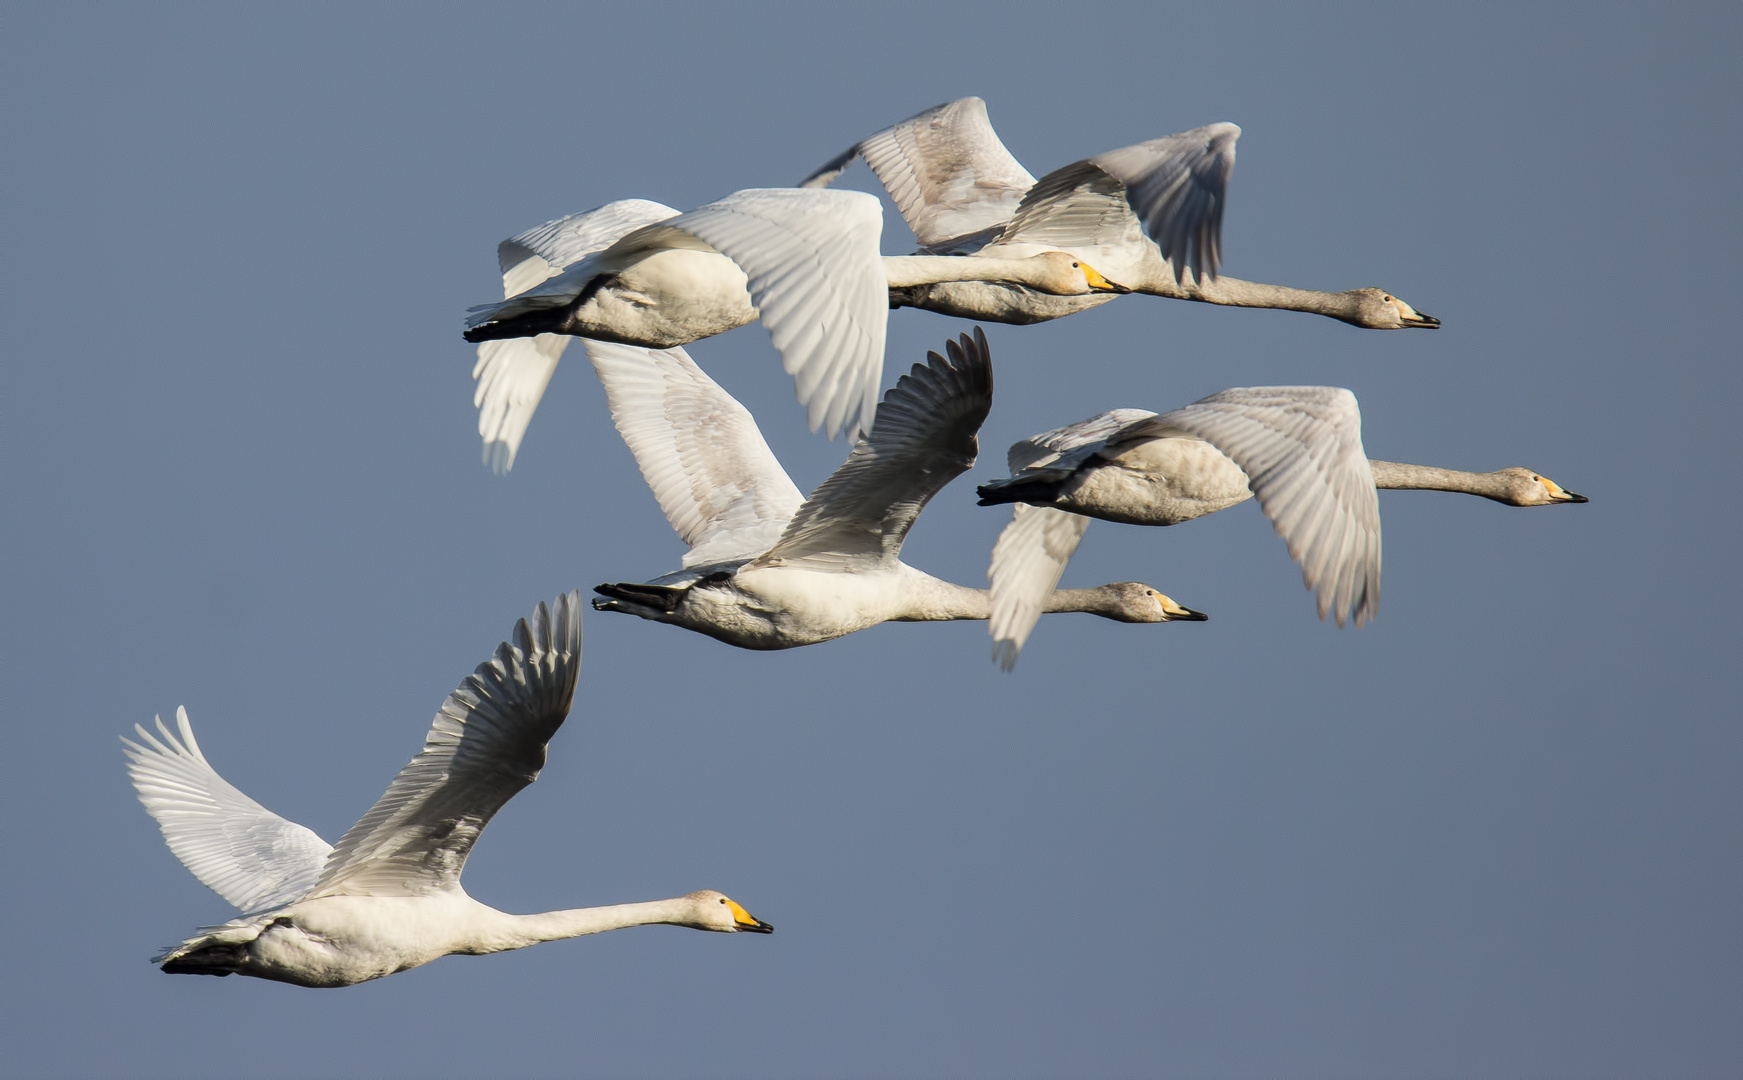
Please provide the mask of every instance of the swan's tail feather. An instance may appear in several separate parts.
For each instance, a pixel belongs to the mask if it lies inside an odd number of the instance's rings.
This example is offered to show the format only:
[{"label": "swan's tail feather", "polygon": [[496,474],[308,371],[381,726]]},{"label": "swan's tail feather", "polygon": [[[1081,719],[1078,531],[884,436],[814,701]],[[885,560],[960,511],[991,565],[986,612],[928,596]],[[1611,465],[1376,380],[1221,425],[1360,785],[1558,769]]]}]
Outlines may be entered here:
[{"label": "swan's tail feather", "polygon": [[978,505],[989,506],[1010,503],[1028,503],[1036,505],[1050,505],[1058,496],[1065,473],[1058,476],[1027,474],[994,481],[977,487]]}]

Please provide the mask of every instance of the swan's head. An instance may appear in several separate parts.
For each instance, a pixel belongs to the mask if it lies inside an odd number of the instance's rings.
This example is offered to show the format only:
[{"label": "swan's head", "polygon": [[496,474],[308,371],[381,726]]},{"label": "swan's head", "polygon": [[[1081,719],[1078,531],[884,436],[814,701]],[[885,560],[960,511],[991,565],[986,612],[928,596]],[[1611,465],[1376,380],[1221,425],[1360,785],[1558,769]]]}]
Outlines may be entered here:
[{"label": "swan's head", "polygon": [[773,926],[753,917],[741,906],[721,893],[711,890],[703,890],[689,894],[683,898],[690,910],[690,915],[680,924],[697,929],[725,933],[747,932],[766,934],[773,932]]},{"label": "swan's head", "polygon": [[1440,320],[1419,312],[1409,304],[1384,290],[1376,288],[1350,290],[1348,294],[1357,300],[1356,313],[1342,320],[1357,326],[1370,329],[1439,328]]},{"label": "swan's head", "polygon": [[1137,623],[1156,623],[1174,621],[1207,621],[1208,615],[1184,607],[1152,587],[1139,582],[1123,582],[1103,586],[1102,591],[1114,600],[1114,608],[1106,615],[1119,621]]},{"label": "swan's head", "polygon": [[1509,505],[1522,507],[1548,505],[1560,503],[1585,503],[1589,501],[1586,497],[1568,491],[1547,477],[1531,470],[1519,467],[1499,470],[1498,474],[1506,479],[1505,494],[1494,498]]},{"label": "swan's head", "polygon": [[1108,280],[1086,262],[1068,253],[1053,251],[1033,256],[1033,260],[1041,269],[1041,274],[1033,286],[1054,295],[1070,296],[1100,293],[1117,294],[1130,293],[1131,289]]}]

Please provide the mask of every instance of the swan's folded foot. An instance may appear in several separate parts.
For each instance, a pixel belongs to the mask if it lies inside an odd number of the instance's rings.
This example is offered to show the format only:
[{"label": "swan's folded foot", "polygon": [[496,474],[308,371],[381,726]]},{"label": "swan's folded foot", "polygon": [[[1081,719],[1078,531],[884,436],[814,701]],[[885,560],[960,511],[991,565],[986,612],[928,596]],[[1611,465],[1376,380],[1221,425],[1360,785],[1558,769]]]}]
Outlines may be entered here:
[{"label": "swan's folded foot", "polygon": [[1058,478],[1047,476],[1021,476],[993,481],[977,487],[978,505],[989,506],[1011,503],[1027,503],[1044,506],[1053,504],[1058,497],[1062,478],[1070,474],[1063,474]]},{"label": "swan's folded foot", "polygon": [[248,959],[249,942],[219,941],[201,939],[175,948],[158,958],[161,970],[166,973],[226,976],[243,971]]},{"label": "swan's folded foot", "polygon": [[526,312],[500,320],[493,320],[463,330],[463,338],[470,343],[481,343],[487,341],[537,336],[548,333],[565,333],[564,327],[572,314],[572,304],[561,307]]},{"label": "swan's folded foot", "polygon": [[607,583],[595,587],[594,591],[602,595],[593,599],[594,610],[623,612],[638,615],[644,618],[657,619],[672,614],[683,600],[690,586],[663,586],[629,583]]}]

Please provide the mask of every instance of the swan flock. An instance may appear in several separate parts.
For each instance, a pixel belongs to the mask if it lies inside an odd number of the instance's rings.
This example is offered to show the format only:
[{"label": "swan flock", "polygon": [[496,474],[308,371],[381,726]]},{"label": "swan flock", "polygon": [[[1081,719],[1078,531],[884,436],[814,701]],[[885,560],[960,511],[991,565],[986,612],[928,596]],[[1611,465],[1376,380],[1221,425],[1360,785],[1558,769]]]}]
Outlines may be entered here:
[{"label": "swan flock", "polygon": [[[943,580],[902,561],[903,543],[928,503],[977,462],[979,431],[994,406],[993,349],[981,325],[955,336],[884,388],[886,321],[904,307],[1013,327],[1057,319],[1131,295],[1318,314],[1361,329],[1435,329],[1440,323],[1384,288],[1326,292],[1225,276],[1221,231],[1240,128],[1218,122],[1089,156],[1035,178],[1004,146],[977,96],[928,109],[857,142],[794,186],[742,189],[687,212],[635,197],[549,220],[498,245],[503,298],[470,308],[461,335],[476,347],[474,401],[486,465],[508,473],[571,339],[578,339],[604,391],[612,420],[666,519],[686,548],[675,570],[595,586],[592,607],[686,629],[740,649],[766,651],[817,645],[885,622],[986,621],[996,665],[1011,672],[1044,613],[1082,613],[1124,623],[1202,622],[1208,617],[1141,581],[1059,588],[1091,520],[1170,527],[1254,500],[1299,567],[1320,619],[1359,627],[1378,615],[1381,575],[1380,489],[1461,492],[1516,508],[1587,502],[1537,471],[1516,467],[1480,473],[1369,458],[1354,392],[1315,385],[1229,388],[1164,413],[1121,407],[1017,441],[1007,452],[1008,476],[977,485],[978,504],[1013,508],[992,549],[986,590]],[[516,915],[474,901],[460,884],[467,855],[492,816],[537,776],[575,701],[580,670],[582,595],[571,590],[536,608],[441,704],[419,750],[369,811],[334,844],[257,803],[222,778],[201,750],[185,707],[122,740],[129,779],[174,856],[239,914],[161,951],[152,961],[170,974],[243,975],[309,987],[349,987],[453,954],[478,955],[647,924],[766,935],[774,928],[713,889],[654,901]],[[764,325],[813,431],[849,437],[847,460],[807,497],[781,468],[751,413],[708,376],[684,347],[755,321]],[[875,196],[828,186],[857,160],[866,163],[919,242],[913,255],[882,255],[883,203]]]}]

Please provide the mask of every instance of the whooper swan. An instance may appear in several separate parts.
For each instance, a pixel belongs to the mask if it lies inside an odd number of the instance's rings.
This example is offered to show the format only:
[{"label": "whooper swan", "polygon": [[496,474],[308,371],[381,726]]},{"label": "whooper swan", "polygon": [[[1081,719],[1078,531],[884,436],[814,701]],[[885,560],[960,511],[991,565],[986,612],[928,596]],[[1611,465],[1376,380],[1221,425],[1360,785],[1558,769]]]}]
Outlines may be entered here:
[{"label": "whooper swan", "polygon": [[[991,127],[983,99],[970,96],[929,109],[850,148],[801,182],[806,188],[828,185],[857,155],[871,166],[928,254],[1012,258],[1043,250],[1061,250],[1080,257],[1133,292],[1222,305],[1292,310],[1324,315],[1369,329],[1432,328],[1440,324],[1383,289],[1367,288],[1331,293],[1250,282],[1218,275],[1222,218],[1240,128],[1223,122],[1118,149],[1062,167],[1036,181],[1010,154]],[[1013,283],[941,280],[891,292],[889,302],[966,318],[1024,324],[1056,318],[1107,302],[1112,295],[1047,296]]]},{"label": "whooper swan", "polygon": [[670,924],[720,932],[773,931],[720,892],[705,891],[654,902],[514,916],[470,899],[458,879],[477,834],[509,799],[538,776],[550,740],[569,712],[580,661],[581,602],[573,591],[518,623],[512,636],[443,702],[421,751],[395,778],[383,796],[332,848],[307,828],[277,816],[223,780],[202,755],[184,708],[177,711],[179,738],[158,719],[156,736],[136,725],[140,743],[123,739],[135,790],[177,857],[195,876],[246,914],[205,931],[155,958],[165,972],[224,976],[239,974],[313,987],[345,986],[403,971],[449,954],[483,954],[630,926]]},{"label": "whooper swan", "polygon": [[1380,592],[1381,536],[1376,488],[1465,492],[1517,507],[1587,502],[1540,474],[1521,467],[1479,474],[1368,459],[1362,446],[1358,402],[1349,390],[1327,387],[1257,387],[1226,390],[1164,415],[1133,409],[1116,410],[1018,442],[1008,451],[1012,477],[979,487],[981,505],[1016,503],[1015,516],[995,545],[989,571],[995,660],[1009,671],[1039,616],[1038,606],[1059,579],[1091,518],[1167,527],[1256,498],[1302,569],[1305,586],[1316,591],[1320,619],[1332,612],[1340,626],[1351,612],[1358,626],[1377,612]]},{"label": "whooper swan", "polygon": [[[991,405],[992,371],[985,336],[979,330],[947,345],[948,360],[933,352],[885,395],[870,435],[859,441],[846,462],[805,501],[775,459],[747,411],[701,371],[680,349],[657,352],[587,341],[588,354],[605,386],[616,423],[672,527],[690,547],[681,569],[644,584],[622,583],[598,585],[594,607],[680,626],[746,649],[773,650],[827,641],[885,621],[987,619],[992,612],[988,593],[936,579],[899,561],[902,542],[928,500],[975,461],[977,432]],[[1146,585],[1128,582],[1052,593],[1042,601],[1046,612],[1082,611],[1129,623],[1204,619]]]}]

